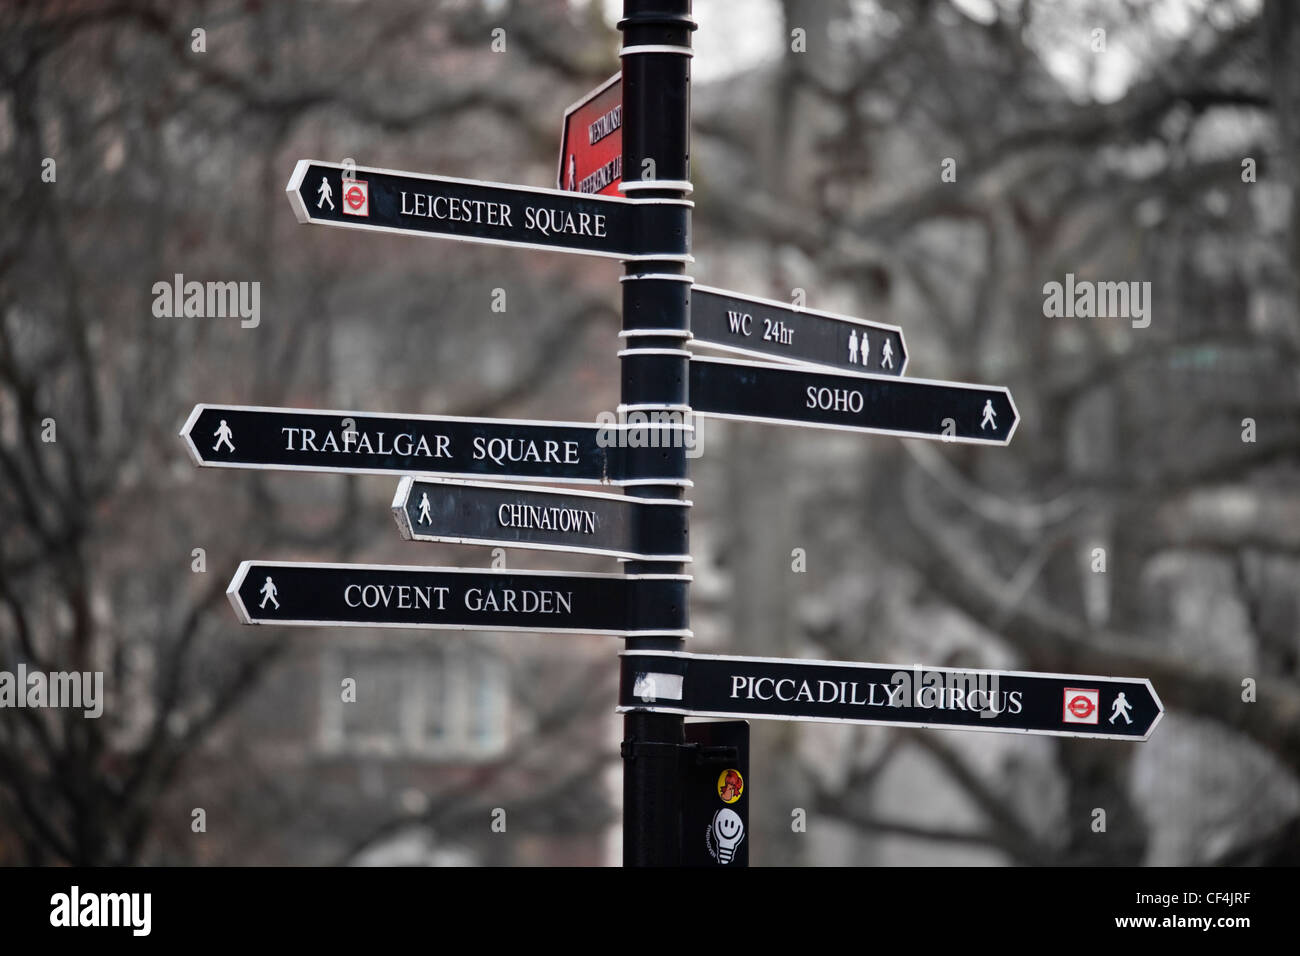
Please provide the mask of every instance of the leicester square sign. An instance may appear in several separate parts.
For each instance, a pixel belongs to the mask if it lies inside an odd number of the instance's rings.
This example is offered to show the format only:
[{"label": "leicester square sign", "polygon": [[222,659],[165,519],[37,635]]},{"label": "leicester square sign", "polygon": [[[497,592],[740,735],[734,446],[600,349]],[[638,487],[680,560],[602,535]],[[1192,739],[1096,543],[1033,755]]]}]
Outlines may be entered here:
[{"label": "leicester square sign", "polygon": [[372,231],[445,238],[454,240],[609,257],[627,261],[645,260],[690,262],[691,256],[675,251],[689,228],[691,201],[683,199],[613,197],[301,159],[297,164],[285,191],[298,222]]}]

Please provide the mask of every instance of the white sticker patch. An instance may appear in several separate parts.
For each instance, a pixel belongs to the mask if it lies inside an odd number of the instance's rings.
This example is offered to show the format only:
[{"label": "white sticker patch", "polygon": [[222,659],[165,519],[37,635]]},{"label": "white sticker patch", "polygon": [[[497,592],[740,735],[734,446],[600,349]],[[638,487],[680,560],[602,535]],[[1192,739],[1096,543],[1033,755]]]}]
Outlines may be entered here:
[{"label": "white sticker patch", "polygon": [[634,681],[633,696],[646,703],[669,700],[678,701],[683,700],[683,674],[649,673],[638,673]]}]

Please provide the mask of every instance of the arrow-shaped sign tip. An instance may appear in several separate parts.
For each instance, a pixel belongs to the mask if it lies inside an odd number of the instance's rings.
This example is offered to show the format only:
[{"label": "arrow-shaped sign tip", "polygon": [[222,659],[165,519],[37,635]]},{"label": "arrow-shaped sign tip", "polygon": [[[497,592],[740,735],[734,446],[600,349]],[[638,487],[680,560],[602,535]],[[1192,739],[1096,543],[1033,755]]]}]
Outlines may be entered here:
[{"label": "arrow-shaped sign tip", "polygon": [[313,161],[309,160],[299,160],[296,164],[290,179],[286,187],[286,194],[296,219],[300,223],[306,223],[310,221],[310,217],[301,197],[300,188],[309,168]]},{"label": "arrow-shaped sign tip", "polygon": [[402,540],[412,540],[412,531],[409,520],[409,516],[406,510],[406,503],[409,497],[413,481],[410,476],[403,476],[400,481],[391,505],[392,514],[398,528]]},{"label": "arrow-shaped sign tip", "polygon": [[1165,714],[1165,708],[1152,683],[1149,679],[1144,679],[1143,682],[1151,696],[1156,708],[1156,714],[1146,731],[1140,739],[1145,740],[1150,738],[1155,728],[1160,722]]},{"label": "arrow-shaped sign tip", "polygon": [[1004,391],[1013,416],[1012,424],[1003,445],[1008,447],[1021,421],[1021,417],[1020,413],[1009,388],[1005,388]]},{"label": "arrow-shaped sign tip", "polygon": [[193,463],[197,466],[202,466],[204,462],[192,437],[192,432],[198,419],[207,406],[201,403],[196,404],[180,431],[179,435],[185,443],[186,449]]},{"label": "arrow-shaped sign tip", "polygon": [[238,619],[241,624],[253,624],[252,619],[242,601],[239,592],[253,563],[252,561],[243,561],[239,566],[226,591],[226,595],[233,608]]}]

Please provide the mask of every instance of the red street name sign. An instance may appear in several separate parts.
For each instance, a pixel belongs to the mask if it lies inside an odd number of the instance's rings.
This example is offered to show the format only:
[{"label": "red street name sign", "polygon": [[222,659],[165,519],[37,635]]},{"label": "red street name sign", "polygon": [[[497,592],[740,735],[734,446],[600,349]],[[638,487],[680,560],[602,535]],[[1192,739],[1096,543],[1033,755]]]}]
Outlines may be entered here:
[{"label": "red street name sign", "polygon": [[564,114],[557,180],[557,187],[563,190],[592,194],[620,196],[619,185],[622,179],[622,95],[621,74],[617,74],[570,106]]}]

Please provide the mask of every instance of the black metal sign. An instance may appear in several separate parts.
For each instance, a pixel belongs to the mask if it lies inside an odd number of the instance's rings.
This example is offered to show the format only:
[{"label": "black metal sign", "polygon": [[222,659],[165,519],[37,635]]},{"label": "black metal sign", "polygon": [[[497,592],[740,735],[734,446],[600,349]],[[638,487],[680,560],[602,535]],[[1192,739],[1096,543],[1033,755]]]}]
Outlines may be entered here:
[{"label": "black metal sign", "polygon": [[734,360],[692,358],[690,364],[690,402],[695,414],[787,425],[799,425],[960,442],[1007,445],[1018,423],[1018,413],[1007,388],[915,379],[903,379],[873,375],[849,375],[818,372],[805,368]]},{"label": "black metal sign", "polygon": [[694,284],[691,293],[691,323],[692,343],[738,353],[780,359],[784,362],[828,366],[850,372],[902,376],[908,360],[901,328],[818,310],[794,307],[790,304]]},{"label": "black metal sign", "polygon": [[593,492],[531,488],[519,485],[405,477],[400,483],[391,507],[401,535],[409,540],[488,545],[503,544],[515,547],[597,554],[623,558],[689,562],[686,510],[691,502],[673,499],[645,499]]},{"label": "black metal sign", "polygon": [[681,237],[689,227],[689,200],[619,198],[308,160],[299,160],[286,190],[298,221],[374,231],[422,235],[459,240],[611,257],[629,261],[642,259],[690,261],[691,256],[667,251],[683,247]]},{"label": "black metal sign", "polygon": [[682,865],[702,867],[748,867],[749,829],[749,725],[747,721],[732,721],[689,722],[684,725],[686,744],[682,764]]},{"label": "black metal sign", "polygon": [[625,652],[622,658],[619,712],[648,711],[691,715],[857,723],[1146,740],[1164,712],[1150,681],[1144,679],[871,664],[750,657],[709,656],[663,651]]},{"label": "black metal sign", "polygon": [[658,633],[689,636],[689,631],[673,630],[690,578],[685,575],[633,575],[484,570],[452,568],[244,561],[226,591],[240,621],[249,624],[383,627],[506,631],[569,632],[624,635],[643,629]]},{"label": "black metal sign", "polygon": [[666,473],[659,445],[676,440],[689,430],[677,425],[599,425],[577,423],[489,419],[197,404],[180,433],[195,463],[201,466],[332,472],[494,477],[528,481],[553,481],[620,485],[629,480],[663,479],[663,483],[679,483]]}]

